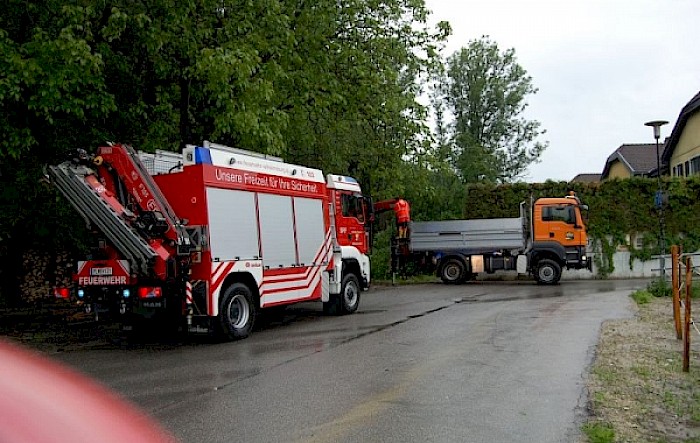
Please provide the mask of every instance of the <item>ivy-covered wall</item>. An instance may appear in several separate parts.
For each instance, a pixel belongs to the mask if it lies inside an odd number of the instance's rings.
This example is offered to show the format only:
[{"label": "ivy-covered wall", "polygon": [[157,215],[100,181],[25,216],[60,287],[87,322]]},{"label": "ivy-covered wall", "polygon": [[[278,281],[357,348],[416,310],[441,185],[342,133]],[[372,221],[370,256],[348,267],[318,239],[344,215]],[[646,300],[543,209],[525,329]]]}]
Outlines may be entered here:
[{"label": "ivy-covered wall", "polygon": [[[620,245],[625,245],[632,253],[632,258],[645,260],[658,253],[659,213],[655,207],[654,197],[659,185],[656,179],[642,178],[612,180],[593,184],[558,182],[549,181],[541,184],[471,185],[466,189],[467,195],[463,218],[484,218],[517,217],[519,213],[519,202],[528,199],[531,195],[535,198],[564,196],[573,190],[588,207],[588,232],[603,253],[603,261],[598,264],[602,274],[606,275],[611,272],[612,255]],[[700,249],[700,178],[664,178],[661,183],[668,196],[664,209],[666,252],[670,251],[670,245],[675,244],[681,245],[684,251],[695,251]],[[643,237],[643,244],[641,248],[629,240],[639,236]]]}]

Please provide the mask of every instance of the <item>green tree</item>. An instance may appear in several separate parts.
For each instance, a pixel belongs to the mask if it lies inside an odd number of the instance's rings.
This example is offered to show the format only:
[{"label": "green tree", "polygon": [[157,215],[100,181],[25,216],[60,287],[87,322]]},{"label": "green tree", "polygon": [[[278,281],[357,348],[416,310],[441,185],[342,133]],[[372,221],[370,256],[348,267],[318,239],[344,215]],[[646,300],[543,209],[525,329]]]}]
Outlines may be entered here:
[{"label": "green tree", "polygon": [[[285,159],[335,172],[356,175],[369,193],[397,191],[407,186],[400,174],[407,156],[425,149],[428,130],[421,122],[427,111],[416,101],[424,77],[441,63],[437,52],[450,31],[445,22],[433,29],[423,0],[366,1],[362,0],[262,0],[258,1],[206,0],[175,3],[163,0],[109,0],[100,2],[57,0],[10,0],[0,19],[0,104],[4,108],[0,118],[0,259],[34,245],[74,244],[83,234],[81,221],[42,181],[42,165],[60,162],[75,148],[91,149],[107,141],[128,142],[143,150],[165,149],[176,150],[186,143],[199,143],[204,139],[265,153],[282,155]],[[19,269],[10,269],[6,275],[19,275]]]},{"label": "green tree", "polygon": [[440,66],[439,47],[449,34],[449,25],[441,23],[433,30],[427,23],[428,12],[422,0],[394,0],[379,2],[359,0],[334,1],[322,0],[313,3],[315,7],[290,15],[297,42],[303,47],[296,51],[287,84],[282,90],[288,98],[281,106],[289,113],[290,123],[285,134],[288,147],[284,157],[296,162],[313,164],[329,171],[347,173],[357,177],[368,190],[380,189],[384,192],[399,192],[399,172],[404,156],[419,148],[429,131],[421,122],[427,111],[418,101],[423,77]]},{"label": "green tree", "polygon": [[527,106],[526,97],[537,92],[524,68],[517,63],[514,48],[501,52],[496,43],[485,36],[478,40],[474,40],[448,58],[446,72],[432,100],[447,108],[454,120],[449,124],[452,146],[452,162],[465,182],[484,180],[496,182],[511,182],[521,177],[529,165],[537,161],[548,144],[536,140],[544,133],[538,121],[525,119],[522,115]]}]

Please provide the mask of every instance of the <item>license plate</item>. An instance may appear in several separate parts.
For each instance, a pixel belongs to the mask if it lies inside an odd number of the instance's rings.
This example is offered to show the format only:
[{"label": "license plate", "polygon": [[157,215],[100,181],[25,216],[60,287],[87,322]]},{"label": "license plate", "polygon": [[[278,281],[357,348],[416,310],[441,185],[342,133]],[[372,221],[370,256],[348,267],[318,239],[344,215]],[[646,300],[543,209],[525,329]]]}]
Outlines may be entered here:
[{"label": "license plate", "polygon": [[102,268],[91,268],[90,271],[90,275],[93,276],[111,276],[113,273],[113,269],[110,267],[104,267]]},{"label": "license plate", "polygon": [[143,302],[143,307],[148,308],[161,308],[162,306],[162,302],[159,301],[155,302],[150,302],[146,301],[148,302]]}]

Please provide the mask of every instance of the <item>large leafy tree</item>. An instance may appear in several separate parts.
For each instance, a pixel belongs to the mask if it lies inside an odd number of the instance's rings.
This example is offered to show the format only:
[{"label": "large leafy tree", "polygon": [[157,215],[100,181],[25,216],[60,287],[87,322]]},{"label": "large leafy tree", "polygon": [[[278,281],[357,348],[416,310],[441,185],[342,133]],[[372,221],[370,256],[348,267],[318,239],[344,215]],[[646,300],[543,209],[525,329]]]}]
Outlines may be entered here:
[{"label": "large leafy tree", "polygon": [[306,51],[296,51],[287,81],[288,100],[282,107],[288,110],[290,121],[285,138],[288,144],[285,156],[295,161],[311,163],[332,171],[345,172],[356,176],[367,189],[397,192],[403,159],[421,144],[430,131],[421,123],[427,111],[417,102],[423,80],[440,65],[439,47],[450,32],[449,25],[441,23],[433,30],[427,24],[428,12],[422,0],[393,0],[380,2],[360,0],[322,0],[313,2],[314,7],[300,10],[291,15],[296,39]]},{"label": "large leafy tree", "polygon": [[452,162],[465,182],[484,180],[496,182],[510,182],[522,177],[529,165],[537,161],[548,144],[537,140],[545,132],[538,121],[525,119],[522,114],[527,106],[526,98],[537,91],[525,69],[517,63],[514,49],[500,51],[496,43],[485,37],[471,42],[448,58],[446,72],[439,84],[433,97],[438,109],[448,111],[452,118],[448,123],[441,114],[441,130],[447,131],[450,135]]},{"label": "large leafy tree", "polygon": [[180,2],[161,0],[10,0],[0,17],[0,102],[4,111],[0,115],[0,257],[31,244],[75,243],[81,234],[78,221],[42,180],[42,165],[61,161],[69,151],[79,147],[90,149],[106,141],[128,142],[143,150],[163,149],[176,150],[184,144],[209,140],[266,153],[282,155],[286,159],[340,173],[356,174],[368,191],[398,192],[404,159],[425,144],[427,129],[421,123],[426,111],[415,99],[420,94],[421,78],[440,64],[437,50],[450,31],[444,22],[433,30],[428,24],[428,13],[423,0],[256,0],[203,0]]}]

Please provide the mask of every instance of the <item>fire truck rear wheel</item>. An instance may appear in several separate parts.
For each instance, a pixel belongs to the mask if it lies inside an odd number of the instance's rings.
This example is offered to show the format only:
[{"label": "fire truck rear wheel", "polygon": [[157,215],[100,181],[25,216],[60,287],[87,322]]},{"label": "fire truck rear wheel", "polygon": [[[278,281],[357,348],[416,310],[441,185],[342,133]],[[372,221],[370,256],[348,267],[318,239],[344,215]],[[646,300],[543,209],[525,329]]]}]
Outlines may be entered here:
[{"label": "fire truck rear wheel", "polygon": [[220,307],[218,319],[218,327],[220,335],[225,339],[234,340],[245,338],[251,333],[256,315],[256,311],[253,294],[249,287],[242,283],[234,283],[226,289],[220,303]]},{"label": "fire truck rear wheel", "polygon": [[536,280],[539,284],[546,284],[550,285],[555,284],[560,280],[561,276],[561,268],[559,264],[553,260],[549,259],[543,259],[538,262],[535,276]]}]

